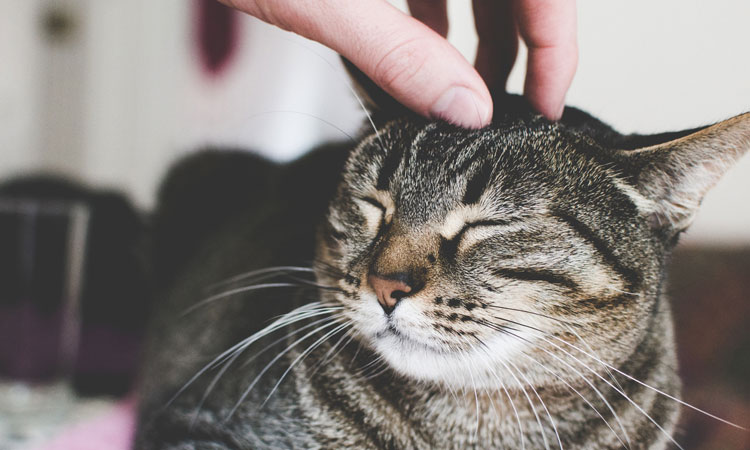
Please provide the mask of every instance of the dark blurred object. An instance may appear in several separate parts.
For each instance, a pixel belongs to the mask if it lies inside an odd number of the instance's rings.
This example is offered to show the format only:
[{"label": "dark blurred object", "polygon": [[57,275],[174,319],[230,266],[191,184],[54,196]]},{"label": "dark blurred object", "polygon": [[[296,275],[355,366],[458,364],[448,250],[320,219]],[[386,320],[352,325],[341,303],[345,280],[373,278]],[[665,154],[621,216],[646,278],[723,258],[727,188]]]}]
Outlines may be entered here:
[{"label": "dark blurred object", "polygon": [[195,0],[197,7],[197,38],[200,57],[204,70],[211,75],[215,75],[221,72],[230,62],[238,44],[238,12],[213,0]]},{"label": "dark blurred object", "polygon": [[[683,399],[689,403],[745,427],[750,427],[750,248],[734,249],[685,248],[676,251],[670,273],[670,293],[674,310],[681,373],[684,384]],[[683,408],[679,441],[687,449],[699,449],[750,450],[750,432],[735,428],[687,408]]]},{"label": "dark blurred object", "polygon": [[48,201],[25,198],[0,197],[0,327],[7,338],[0,340],[0,376],[32,384],[54,384],[69,379],[75,362],[80,327],[78,311],[87,237],[88,211],[85,205],[74,201]]},{"label": "dark blurred object", "polygon": [[46,38],[52,43],[65,43],[76,32],[77,26],[75,15],[60,5],[52,5],[43,14],[41,20],[42,29]]},{"label": "dark blurred object", "polygon": [[[129,390],[133,381],[149,304],[149,292],[144,261],[140,251],[145,231],[145,223],[129,202],[119,193],[88,188],[62,178],[47,176],[19,178],[0,185],[0,198],[34,200],[42,202],[78,203],[87,206],[89,215],[83,282],[80,292],[81,329],[79,349],[73,375],[74,387],[79,394],[123,394]],[[48,294],[56,289],[58,281],[53,272],[42,268],[34,275],[41,278],[34,280],[45,301],[54,301],[54,296]],[[7,267],[6,257],[0,270],[0,286],[18,286],[19,267]],[[52,250],[39,259],[44,264],[54,264],[54,258],[63,258],[63,249]],[[55,233],[65,232],[61,227],[50,224],[47,231],[39,230],[37,238],[43,240]],[[0,291],[4,297],[13,297],[11,288]],[[14,246],[14,242],[2,242],[0,237],[2,248]],[[0,229],[0,236],[10,236],[9,230]],[[20,225],[6,221],[1,227],[10,227]]]},{"label": "dark blurred object", "polygon": [[76,200],[47,200],[32,198],[12,198],[0,196],[0,328],[6,337],[0,341],[0,448],[9,442],[32,441],[37,433],[39,423],[46,423],[67,413],[72,405],[72,382],[80,334],[80,291],[82,287],[89,219],[88,206]]}]

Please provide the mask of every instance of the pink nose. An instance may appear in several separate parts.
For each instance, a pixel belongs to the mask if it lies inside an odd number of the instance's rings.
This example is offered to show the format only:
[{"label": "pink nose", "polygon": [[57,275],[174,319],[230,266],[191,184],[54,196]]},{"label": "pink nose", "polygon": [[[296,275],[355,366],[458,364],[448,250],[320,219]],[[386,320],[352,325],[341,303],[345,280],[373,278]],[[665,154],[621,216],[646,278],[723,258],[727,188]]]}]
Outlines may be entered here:
[{"label": "pink nose", "polygon": [[409,285],[402,281],[383,278],[376,275],[368,275],[368,282],[375,292],[377,297],[378,301],[386,314],[390,314],[400,300],[413,290]]}]

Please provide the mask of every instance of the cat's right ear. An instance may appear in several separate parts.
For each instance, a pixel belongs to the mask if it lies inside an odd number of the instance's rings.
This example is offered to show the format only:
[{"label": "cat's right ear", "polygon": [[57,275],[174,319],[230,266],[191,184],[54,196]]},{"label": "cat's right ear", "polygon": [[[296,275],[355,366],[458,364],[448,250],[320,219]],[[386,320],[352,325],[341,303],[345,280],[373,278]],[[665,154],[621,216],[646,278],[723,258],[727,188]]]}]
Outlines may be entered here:
[{"label": "cat's right ear", "polygon": [[401,104],[376,84],[366,75],[352,63],[348,59],[341,57],[344,66],[347,71],[352,82],[352,86],[357,98],[378,126],[396,117],[413,114],[410,110]]},{"label": "cat's right ear", "polygon": [[646,201],[652,225],[657,228],[678,232],[682,231],[689,226],[704,196],[720,179],[750,148],[750,113],[745,113],[671,141],[634,150],[619,152],[625,161],[620,167]]}]

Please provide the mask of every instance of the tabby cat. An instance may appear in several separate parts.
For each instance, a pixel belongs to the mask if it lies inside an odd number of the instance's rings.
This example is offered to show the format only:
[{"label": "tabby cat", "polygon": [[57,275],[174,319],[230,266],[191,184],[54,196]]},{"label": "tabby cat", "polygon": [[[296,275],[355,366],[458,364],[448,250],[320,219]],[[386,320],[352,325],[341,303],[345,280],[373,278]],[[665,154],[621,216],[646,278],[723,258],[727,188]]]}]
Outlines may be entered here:
[{"label": "tabby cat", "polygon": [[670,307],[665,295],[665,266],[680,233],[688,227],[705,193],[750,146],[750,113],[698,130],[652,136],[622,135],[587,114],[570,107],[556,124],[534,114],[521,97],[498,97],[494,124],[480,130],[467,130],[386,108],[376,114],[377,131],[366,133],[353,145],[330,145],[284,167],[238,152],[202,152],[175,167],[163,187],[155,223],[159,301],[142,384],[137,449],[295,448],[586,448],[665,448],[679,443],[673,435],[681,406]]}]

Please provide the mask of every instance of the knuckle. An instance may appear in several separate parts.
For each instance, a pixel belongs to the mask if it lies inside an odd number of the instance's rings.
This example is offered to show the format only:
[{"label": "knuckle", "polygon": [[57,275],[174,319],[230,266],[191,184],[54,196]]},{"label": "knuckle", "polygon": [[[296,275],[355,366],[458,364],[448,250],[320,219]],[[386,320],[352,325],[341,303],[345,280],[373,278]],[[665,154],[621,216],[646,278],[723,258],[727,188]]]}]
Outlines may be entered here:
[{"label": "knuckle", "polygon": [[230,6],[234,8],[242,10],[255,17],[263,21],[277,26],[285,30],[289,31],[293,30],[295,22],[298,20],[299,15],[294,7],[289,6],[288,2],[283,2],[256,0],[222,0]]},{"label": "knuckle", "polygon": [[373,70],[374,81],[378,84],[385,87],[392,87],[407,84],[417,76],[428,62],[427,44],[424,39],[414,38],[400,41],[384,54],[378,58]]}]

